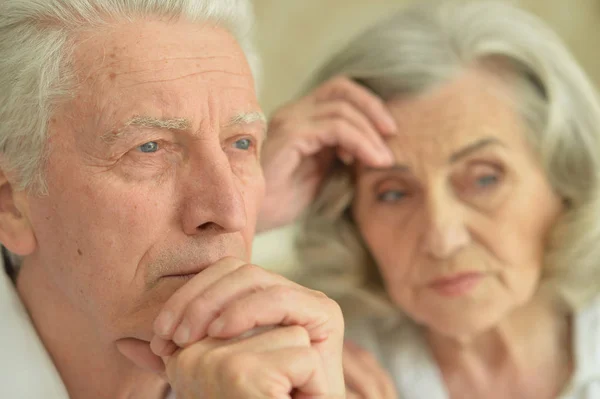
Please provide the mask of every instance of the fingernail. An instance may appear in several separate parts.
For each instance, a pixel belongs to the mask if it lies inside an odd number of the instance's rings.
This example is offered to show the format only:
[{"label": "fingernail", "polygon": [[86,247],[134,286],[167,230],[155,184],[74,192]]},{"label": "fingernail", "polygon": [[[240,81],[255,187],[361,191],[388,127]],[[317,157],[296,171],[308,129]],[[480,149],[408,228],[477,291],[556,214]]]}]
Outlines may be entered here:
[{"label": "fingernail", "polygon": [[155,333],[160,336],[167,336],[171,331],[173,327],[174,317],[173,312],[166,310],[161,312],[155,321],[154,326]]},{"label": "fingernail", "polygon": [[190,325],[187,319],[184,319],[179,326],[175,332],[174,337],[173,335],[173,340],[178,346],[182,346],[187,344],[189,340],[190,336]]},{"label": "fingernail", "polygon": [[225,324],[224,320],[221,318],[217,318],[217,319],[213,321],[209,327],[207,334],[212,337],[216,337],[220,335],[224,328]]}]

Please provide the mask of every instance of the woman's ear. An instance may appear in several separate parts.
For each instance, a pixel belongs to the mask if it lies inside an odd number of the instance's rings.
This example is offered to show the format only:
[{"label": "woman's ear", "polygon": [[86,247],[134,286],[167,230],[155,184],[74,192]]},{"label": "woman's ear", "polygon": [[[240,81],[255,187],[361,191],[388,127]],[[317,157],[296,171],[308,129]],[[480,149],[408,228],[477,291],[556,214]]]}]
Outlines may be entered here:
[{"label": "woman's ear", "polygon": [[12,253],[22,256],[26,256],[34,252],[37,244],[34,232],[29,217],[29,210],[27,198],[27,193],[23,191],[16,191],[4,172],[0,169],[0,243]]}]

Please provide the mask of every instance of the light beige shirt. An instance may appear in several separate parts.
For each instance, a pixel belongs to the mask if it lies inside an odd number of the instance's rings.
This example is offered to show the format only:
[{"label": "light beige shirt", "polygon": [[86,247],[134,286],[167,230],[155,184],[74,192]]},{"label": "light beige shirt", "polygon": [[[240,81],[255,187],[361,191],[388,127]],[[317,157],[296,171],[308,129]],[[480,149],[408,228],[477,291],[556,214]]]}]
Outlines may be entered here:
[{"label": "light beige shirt", "polygon": [[[428,348],[420,328],[412,323],[407,322],[399,326],[391,327],[384,322],[370,319],[346,320],[346,336],[372,353],[391,374],[395,382],[400,399],[448,399],[449,395],[446,389],[439,369]],[[600,399],[600,296],[587,308],[573,318],[575,370],[571,381],[559,399]]]}]

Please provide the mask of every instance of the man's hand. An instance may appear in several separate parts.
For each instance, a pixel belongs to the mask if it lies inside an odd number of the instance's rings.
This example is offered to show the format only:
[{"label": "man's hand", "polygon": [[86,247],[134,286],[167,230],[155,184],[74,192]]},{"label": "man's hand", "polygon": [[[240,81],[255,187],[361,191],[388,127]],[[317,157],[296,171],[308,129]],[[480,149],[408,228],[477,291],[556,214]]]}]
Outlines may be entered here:
[{"label": "man's hand", "polygon": [[267,185],[266,197],[259,217],[258,231],[264,231],[293,222],[314,199],[324,178],[330,169],[337,154],[346,164],[357,159],[369,166],[378,167],[392,166],[393,157],[383,139],[395,133],[396,125],[381,99],[358,84],[344,77],[337,77],[325,83],[310,94],[281,108],[272,115],[269,125],[269,132],[262,151],[262,164]]},{"label": "man's hand", "polygon": [[235,342],[206,338],[182,350],[178,350],[173,356],[165,358],[167,377],[179,399],[198,399],[225,398],[229,399],[290,398],[294,389],[294,398],[328,398],[329,386],[318,351],[312,347],[307,331],[303,327],[291,326],[272,329]]},{"label": "man's hand", "polygon": [[[323,294],[303,287],[273,273],[234,258],[226,258],[202,271],[183,286],[166,302],[154,325],[155,335],[150,345],[153,354],[139,344],[136,349],[128,341],[118,349],[137,365],[160,372],[164,370],[162,363],[166,365],[167,379],[177,393],[185,398],[265,398],[269,397],[312,398],[330,398],[345,397],[342,363],[343,337],[343,318],[338,305]],[[226,392],[228,395],[202,396],[207,393]],[[281,396],[269,396],[274,392],[282,393]],[[258,392],[267,393],[261,397]]]},{"label": "man's hand", "polygon": [[379,363],[373,355],[351,342],[347,341],[344,345],[343,358],[344,374],[347,387],[347,399],[398,399],[394,382],[389,374]]}]

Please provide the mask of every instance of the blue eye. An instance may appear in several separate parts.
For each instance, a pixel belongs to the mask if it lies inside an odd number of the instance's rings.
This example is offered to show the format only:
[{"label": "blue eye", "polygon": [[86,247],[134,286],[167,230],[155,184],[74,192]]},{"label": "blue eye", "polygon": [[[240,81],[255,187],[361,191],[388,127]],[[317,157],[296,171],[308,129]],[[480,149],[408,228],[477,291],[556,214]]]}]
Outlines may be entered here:
[{"label": "blue eye", "polygon": [[481,187],[486,187],[494,185],[499,182],[498,181],[498,176],[494,175],[486,175],[481,177],[476,180],[476,184]]},{"label": "blue eye", "polygon": [[250,139],[244,138],[246,139],[241,139],[236,141],[234,144],[234,146],[238,149],[242,150],[246,150],[250,149],[252,145],[252,141]]},{"label": "blue eye", "polygon": [[389,190],[391,191],[386,191],[380,194],[378,194],[377,198],[379,202],[387,202],[385,203],[397,202],[401,200],[406,196],[405,192],[400,191],[396,190]]},{"label": "blue eye", "polygon": [[152,141],[144,144],[138,147],[139,150],[144,153],[153,153],[158,151],[159,147],[158,143],[154,141]]}]

